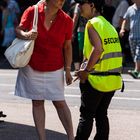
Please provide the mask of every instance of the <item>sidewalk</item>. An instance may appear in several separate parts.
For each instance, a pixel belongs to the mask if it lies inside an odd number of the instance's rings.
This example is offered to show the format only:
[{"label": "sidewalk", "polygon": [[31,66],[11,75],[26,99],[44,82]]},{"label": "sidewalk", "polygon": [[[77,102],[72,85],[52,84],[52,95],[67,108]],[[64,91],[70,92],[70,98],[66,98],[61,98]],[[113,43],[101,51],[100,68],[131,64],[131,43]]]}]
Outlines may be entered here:
[{"label": "sidewalk", "polygon": [[[4,112],[7,116],[4,123],[0,123],[0,140],[38,140],[37,138],[36,131],[34,127],[34,125],[32,117],[31,104],[29,103],[9,103],[5,103],[1,102],[0,105]],[[111,127],[110,134],[110,140],[139,140],[140,138],[140,132],[139,134],[140,128],[140,111],[132,110],[134,111],[124,110],[117,110],[109,109],[110,127]],[[60,122],[56,113],[55,109],[51,103],[52,102],[47,102],[45,106],[46,108],[46,134],[48,138],[47,140],[67,140],[67,137],[65,132]],[[70,110],[71,110],[74,128],[74,132],[76,132],[79,116],[79,109],[76,107],[71,107],[70,105]],[[93,137],[95,133],[94,129],[89,140],[93,140]]]}]

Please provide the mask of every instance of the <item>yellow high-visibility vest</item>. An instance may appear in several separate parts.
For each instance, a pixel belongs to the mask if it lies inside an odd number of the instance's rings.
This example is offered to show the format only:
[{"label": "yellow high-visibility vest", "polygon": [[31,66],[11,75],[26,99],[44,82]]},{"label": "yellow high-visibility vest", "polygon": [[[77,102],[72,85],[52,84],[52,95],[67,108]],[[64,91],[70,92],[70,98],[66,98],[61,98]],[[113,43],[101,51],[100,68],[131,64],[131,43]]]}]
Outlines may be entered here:
[{"label": "yellow high-visibility vest", "polygon": [[[115,29],[103,16],[97,16],[99,17],[95,17],[88,21],[85,30],[84,46],[83,53],[85,58],[89,59],[92,49],[94,49],[94,46],[91,44],[89,39],[87,27],[88,23],[89,23],[92,25],[99,35],[101,39],[102,43],[103,51],[100,58],[98,62],[94,65],[92,73],[96,73],[100,72],[110,73],[112,72],[117,73],[121,73],[122,67],[122,52],[120,43],[117,31]],[[118,75],[93,75],[89,74],[88,79],[88,80],[92,86],[94,88],[99,91],[106,92],[113,91],[121,88],[122,86],[122,77]]]}]

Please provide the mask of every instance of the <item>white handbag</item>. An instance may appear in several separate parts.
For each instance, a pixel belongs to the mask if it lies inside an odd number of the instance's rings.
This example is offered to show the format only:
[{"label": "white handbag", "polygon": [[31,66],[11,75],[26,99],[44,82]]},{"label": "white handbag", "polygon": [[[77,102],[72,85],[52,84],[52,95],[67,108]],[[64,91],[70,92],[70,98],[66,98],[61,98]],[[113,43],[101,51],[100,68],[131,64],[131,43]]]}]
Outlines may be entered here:
[{"label": "white handbag", "polygon": [[[29,62],[32,54],[33,53],[34,45],[35,41],[33,40],[25,40],[17,38],[16,37],[12,43],[6,50],[4,54],[7,59],[12,67],[14,68],[18,68],[26,66]],[[33,26],[32,31],[33,29],[36,33],[37,31],[38,15],[38,6],[36,5],[34,5],[34,13]]]}]

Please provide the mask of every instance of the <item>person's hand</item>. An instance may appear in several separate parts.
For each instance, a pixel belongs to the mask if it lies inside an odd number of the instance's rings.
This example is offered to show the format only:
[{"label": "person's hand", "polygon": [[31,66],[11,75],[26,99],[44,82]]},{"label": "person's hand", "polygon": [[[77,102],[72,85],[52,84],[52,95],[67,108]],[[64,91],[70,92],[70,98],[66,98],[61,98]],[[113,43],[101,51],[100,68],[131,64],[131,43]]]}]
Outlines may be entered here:
[{"label": "person's hand", "polygon": [[77,73],[78,76],[77,77],[78,80],[79,78],[81,83],[86,83],[84,82],[88,79],[88,75],[89,73],[87,71],[83,70],[79,70]]},{"label": "person's hand", "polygon": [[119,33],[119,36],[122,37],[124,36],[125,30],[121,29]]},{"label": "person's hand", "polygon": [[66,80],[66,84],[69,85],[71,84],[73,79],[69,70],[68,72],[67,69],[65,74]]},{"label": "person's hand", "polygon": [[25,35],[26,39],[31,40],[35,40],[37,37],[38,33],[32,30],[31,30],[27,32],[25,32]]}]

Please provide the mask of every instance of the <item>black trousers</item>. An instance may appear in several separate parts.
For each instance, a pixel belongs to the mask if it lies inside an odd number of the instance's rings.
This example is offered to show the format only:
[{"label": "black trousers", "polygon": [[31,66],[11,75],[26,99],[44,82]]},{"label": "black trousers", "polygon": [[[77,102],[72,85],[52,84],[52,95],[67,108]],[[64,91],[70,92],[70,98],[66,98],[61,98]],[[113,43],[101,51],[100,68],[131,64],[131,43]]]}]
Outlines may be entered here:
[{"label": "black trousers", "polygon": [[88,81],[85,82],[87,83],[81,84],[80,82],[81,98],[80,115],[79,123],[78,126],[76,135],[75,140],[88,140],[88,139],[90,136],[92,129],[93,125],[93,121],[94,117],[96,121],[96,134],[94,138],[94,140],[108,140],[109,134],[109,121],[107,115],[107,110],[108,108],[115,91],[109,92],[108,93],[100,92],[96,90],[92,87]]}]

